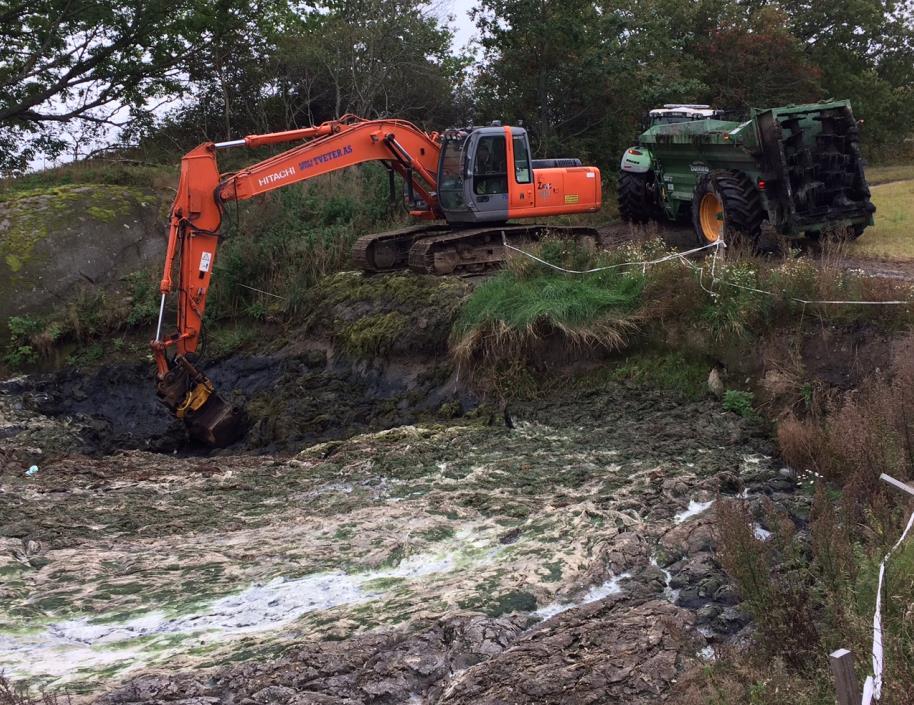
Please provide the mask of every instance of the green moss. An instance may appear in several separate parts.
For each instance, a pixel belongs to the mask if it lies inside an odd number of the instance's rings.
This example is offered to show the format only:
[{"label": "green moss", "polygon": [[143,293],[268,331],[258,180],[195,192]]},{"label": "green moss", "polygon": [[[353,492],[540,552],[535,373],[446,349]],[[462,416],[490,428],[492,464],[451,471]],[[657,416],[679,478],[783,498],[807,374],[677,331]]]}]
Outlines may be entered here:
[{"label": "green moss", "polygon": [[83,216],[107,224],[131,213],[135,204],[149,201],[154,197],[147,191],[133,187],[103,184],[69,184],[7,193],[0,201],[0,258],[6,266],[10,280],[8,287],[0,287],[0,296],[11,294],[20,283],[18,275],[33,259],[36,246],[50,235],[71,229]]},{"label": "green moss", "polygon": [[118,215],[117,211],[111,208],[105,208],[97,206],[87,206],[86,211],[87,215],[98,221],[108,223],[113,222]]},{"label": "green moss", "polygon": [[405,579],[397,577],[386,577],[384,578],[379,578],[365,582],[363,587],[370,592],[378,592],[387,591],[393,588],[405,584]]},{"label": "green moss", "polygon": [[86,160],[72,163],[50,169],[32,172],[13,179],[0,180],[0,203],[16,199],[29,194],[41,194],[60,187],[87,185],[103,185],[128,186],[143,189],[154,188],[158,185],[173,183],[177,174],[176,166],[172,164],[160,165],[136,164]]},{"label": "green moss", "polygon": [[561,579],[563,572],[562,567],[563,567],[561,562],[555,561],[557,562],[551,562],[545,563],[543,567],[548,571],[544,574],[541,574],[545,582],[557,582]]},{"label": "green moss", "polygon": [[622,381],[630,381],[644,387],[674,391],[687,399],[697,400],[705,397],[708,373],[711,366],[706,360],[687,357],[679,351],[671,352],[650,352],[630,355],[617,367],[610,371],[611,379]]},{"label": "green moss", "polygon": [[408,325],[409,319],[404,315],[396,311],[387,313],[363,317],[351,324],[342,327],[338,335],[343,347],[349,354],[359,357],[373,357],[387,354],[401,337]]},{"label": "green moss", "polygon": [[[497,617],[515,612],[531,612],[537,609],[537,600],[531,593],[523,591],[509,591],[492,598],[488,597],[488,592],[484,591],[475,597],[459,602],[460,607],[464,609],[477,609],[492,617]],[[486,590],[486,584],[480,587]]]},{"label": "green moss", "polygon": [[417,305],[428,307],[451,304],[456,296],[460,296],[467,288],[464,282],[454,279],[418,275],[410,272],[385,275],[366,275],[360,272],[343,272],[323,279],[316,294],[333,305],[348,304],[359,302],[380,302],[413,307]]},{"label": "green moss", "polygon": [[29,569],[26,566],[20,563],[11,563],[0,567],[0,577],[19,575]]},{"label": "green moss", "polygon": [[442,525],[417,534],[425,540],[431,542],[436,542],[445,540],[453,537],[454,533],[453,527],[446,525]]}]

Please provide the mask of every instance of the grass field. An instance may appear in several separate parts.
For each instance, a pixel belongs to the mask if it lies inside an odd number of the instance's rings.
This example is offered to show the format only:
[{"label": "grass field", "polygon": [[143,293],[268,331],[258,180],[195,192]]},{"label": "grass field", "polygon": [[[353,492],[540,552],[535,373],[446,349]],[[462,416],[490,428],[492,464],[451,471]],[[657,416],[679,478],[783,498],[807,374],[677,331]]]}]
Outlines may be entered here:
[{"label": "grass field", "polygon": [[[875,216],[875,226],[867,229],[862,236],[850,249],[850,254],[854,256],[896,260],[914,260],[914,166],[907,168],[911,174],[908,180],[895,180],[871,187],[873,201],[877,208]],[[889,167],[894,170],[903,167]]]},{"label": "grass field", "polygon": [[883,184],[896,181],[909,180],[914,180],[914,164],[907,164],[903,165],[897,165],[874,167],[866,167],[866,176],[869,183],[872,186]]}]

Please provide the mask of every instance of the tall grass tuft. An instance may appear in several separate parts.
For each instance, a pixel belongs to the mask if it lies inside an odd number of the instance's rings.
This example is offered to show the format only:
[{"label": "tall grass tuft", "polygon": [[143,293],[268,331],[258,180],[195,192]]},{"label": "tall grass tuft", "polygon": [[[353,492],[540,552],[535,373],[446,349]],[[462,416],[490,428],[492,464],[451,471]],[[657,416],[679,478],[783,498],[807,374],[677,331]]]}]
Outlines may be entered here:
[{"label": "tall grass tuft", "polygon": [[[638,328],[639,318],[637,310],[641,302],[645,281],[644,273],[616,269],[585,275],[571,275],[554,271],[525,258],[513,260],[507,269],[479,286],[465,304],[454,326],[452,334],[452,351],[458,363],[464,366],[490,366],[500,361],[522,359],[535,364],[550,339],[557,335],[571,348],[614,350],[623,348]],[[573,241],[548,240],[531,249],[545,260],[577,269],[612,263],[608,255],[596,255]]]}]

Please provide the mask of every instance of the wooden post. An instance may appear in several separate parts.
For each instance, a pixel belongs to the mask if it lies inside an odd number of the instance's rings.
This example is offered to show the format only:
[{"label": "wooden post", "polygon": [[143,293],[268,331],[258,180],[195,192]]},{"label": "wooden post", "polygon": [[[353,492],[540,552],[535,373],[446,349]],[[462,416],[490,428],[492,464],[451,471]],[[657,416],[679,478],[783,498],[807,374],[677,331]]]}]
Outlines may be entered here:
[{"label": "wooden post", "polygon": [[837,699],[838,705],[861,705],[861,694],[854,669],[852,652],[846,649],[838,649],[829,655],[830,667],[835,680]]}]

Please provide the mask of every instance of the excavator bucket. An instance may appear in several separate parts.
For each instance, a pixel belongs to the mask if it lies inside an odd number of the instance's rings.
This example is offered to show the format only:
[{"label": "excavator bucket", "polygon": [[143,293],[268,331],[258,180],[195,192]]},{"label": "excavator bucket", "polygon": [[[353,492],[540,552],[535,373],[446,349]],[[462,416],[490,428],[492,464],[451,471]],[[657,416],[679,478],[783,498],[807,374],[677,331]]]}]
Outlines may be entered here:
[{"label": "excavator bucket", "polygon": [[217,393],[212,393],[202,407],[192,414],[185,416],[184,420],[190,436],[195,439],[213,447],[224,447],[238,440],[244,434],[245,416],[242,409],[229,403]]},{"label": "excavator bucket", "polygon": [[243,435],[245,428],[245,416],[243,409],[228,402],[216,391],[211,381],[189,361],[183,356],[177,355],[169,372],[156,384],[156,392],[162,403],[184,423],[191,438],[213,447],[224,447],[236,441]]}]

